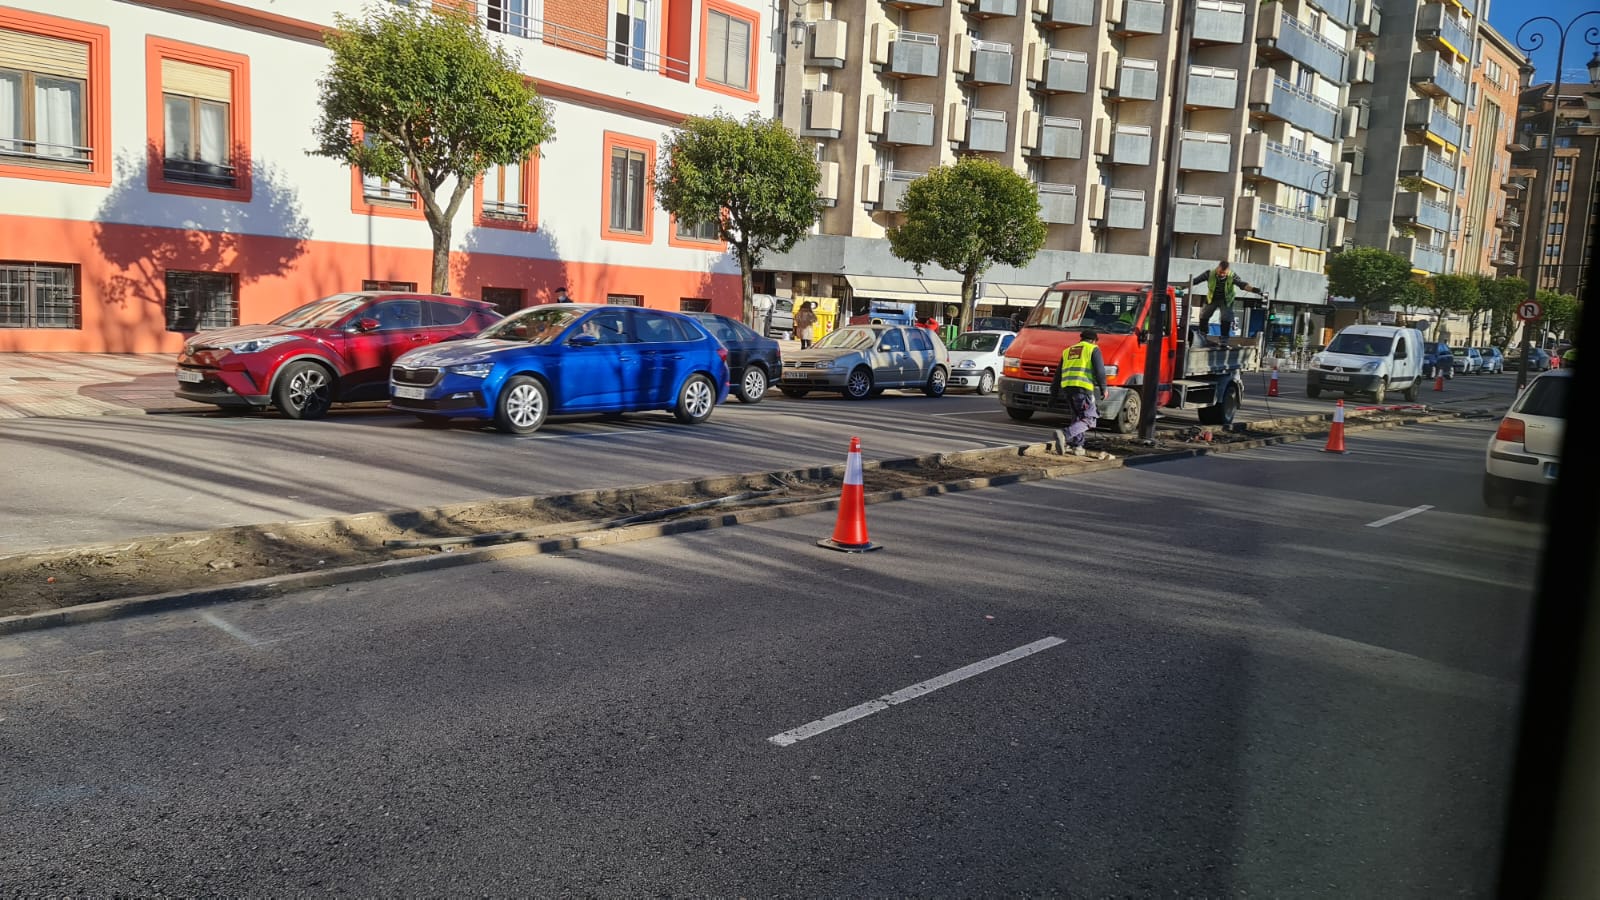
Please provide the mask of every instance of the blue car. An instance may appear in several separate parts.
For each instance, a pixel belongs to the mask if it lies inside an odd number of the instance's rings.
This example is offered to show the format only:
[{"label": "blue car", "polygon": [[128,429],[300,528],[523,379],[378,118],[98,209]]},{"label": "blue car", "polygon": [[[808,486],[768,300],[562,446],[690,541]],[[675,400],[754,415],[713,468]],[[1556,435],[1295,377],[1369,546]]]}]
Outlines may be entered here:
[{"label": "blue car", "polygon": [[1456,366],[1456,360],[1448,344],[1443,342],[1430,342],[1424,345],[1423,374],[1424,378],[1434,378],[1437,374],[1442,374],[1444,378],[1453,380],[1454,371]]},{"label": "blue car", "polygon": [[489,420],[503,433],[526,434],[536,431],[549,415],[670,410],[685,424],[703,423],[728,395],[729,373],[726,348],[691,316],[645,308],[583,304],[548,304],[521,310],[470,339],[413,350],[397,359],[390,372],[391,408],[417,415],[425,424],[442,424],[453,418]]}]

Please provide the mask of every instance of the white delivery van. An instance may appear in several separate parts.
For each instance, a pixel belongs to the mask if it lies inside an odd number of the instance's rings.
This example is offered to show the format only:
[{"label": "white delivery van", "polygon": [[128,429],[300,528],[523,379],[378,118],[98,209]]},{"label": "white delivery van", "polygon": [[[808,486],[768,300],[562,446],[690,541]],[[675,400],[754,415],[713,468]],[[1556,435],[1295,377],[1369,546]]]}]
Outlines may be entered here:
[{"label": "white delivery van", "polygon": [[1383,325],[1352,325],[1341,330],[1322,352],[1315,355],[1307,375],[1307,395],[1315,399],[1324,391],[1338,391],[1347,395],[1369,394],[1381,404],[1390,391],[1401,391],[1408,401],[1417,400],[1422,378],[1424,342],[1421,332],[1415,329]]}]

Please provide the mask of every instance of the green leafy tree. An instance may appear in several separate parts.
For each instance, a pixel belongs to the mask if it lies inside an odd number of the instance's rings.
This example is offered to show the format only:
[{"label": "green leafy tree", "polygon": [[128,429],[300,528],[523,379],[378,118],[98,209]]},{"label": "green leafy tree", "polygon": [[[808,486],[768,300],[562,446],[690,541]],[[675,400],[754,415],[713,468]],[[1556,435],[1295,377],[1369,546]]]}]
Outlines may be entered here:
[{"label": "green leafy tree", "polygon": [[1434,298],[1432,287],[1429,283],[1409,279],[1400,287],[1391,303],[1391,307],[1399,309],[1405,316],[1404,324],[1414,321],[1417,313],[1422,310],[1431,309]]},{"label": "green leafy tree", "polygon": [[908,185],[902,204],[904,223],[888,229],[887,235],[894,255],[913,264],[919,274],[931,263],[962,275],[960,329],[969,330],[973,319],[977,281],[994,263],[1025,266],[1043,245],[1048,231],[1040,216],[1040,206],[1035,185],[1011,169],[986,159],[969,155],[950,165],[937,167]]},{"label": "green leafy tree", "polygon": [[1490,316],[1491,340],[1499,346],[1508,346],[1519,322],[1516,316],[1517,307],[1528,295],[1528,282],[1519,277],[1488,280],[1480,285],[1480,292]]},{"label": "green leafy tree", "polygon": [[[339,14],[325,39],[333,62],[320,81],[322,115],[315,128],[317,146],[311,154],[336,159],[368,176],[385,178],[417,193],[433,239],[432,291],[449,291],[449,252],[454,218],[476,178],[492,166],[518,163],[553,137],[552,112],[522,74],[516,58],[490,41],[469,15],[449,8],[436,12],[385,4],[367,8],[359,19]],[[365,139],[354,140],[354,125],[360,124]]]},{"label": "green leafy tree", "polygon": [[1405,257],[1382,249],[1369,247],[1352,247],[1333,256],[1328,266],[1329,291],[1334,296],[1351,298],[1357,305],[1361,321],[1366,321],[1370,307],[1380,304],[1394,305],[1400,298],[1405,285],[1412,282],[1410,262]]},{"label": "green leafy tree", "polygon": [[653,178],[658,203],[684,226],[693,227],[708,222],[719,223],[718,235],[732,248],[740,266],[746,318],[750,313],[754,270],[767,251],[786,252],[812,227],[823,207],[818,192],[820,173],[811,144],[803,141],[781,123],[753,112],[742,121],[722,112],[708,117],[691,117],[664,138],[664,152]]},{"label": "green leafy tree", "polygon": [[1580,306],[1574,296],[1541,289],[1536,296],[1543,309],[1543,322],[1550,334],[1556,337],[1569,337],[1577,322]]},{"label": "green leafy tree", "polygon": [[1476,278],[1472,276],[1447,274],[1438,276],[1433,279],[1432,301],[1429,305],[1436,318],[1436,339],[1442,339],[1444,319],[1449,314],[1468,314],[1478,298],[1478,288]]}]

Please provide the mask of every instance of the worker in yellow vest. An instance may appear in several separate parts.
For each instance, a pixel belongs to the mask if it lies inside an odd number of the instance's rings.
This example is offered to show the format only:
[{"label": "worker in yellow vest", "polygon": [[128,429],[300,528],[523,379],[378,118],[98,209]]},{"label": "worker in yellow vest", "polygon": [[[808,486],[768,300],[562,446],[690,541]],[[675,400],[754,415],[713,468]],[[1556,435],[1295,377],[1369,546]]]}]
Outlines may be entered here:
[{"label": "worker in yellow vest", "polygon": [[[1075,456],[1086,456],[1085,442],[1087,433],[1097,425],[1099,414],[1096,399],[1105,399],[1107,395],[1107,380],[1102,356],[1097,345],[1098,333],[1094,328],[1085,328],[1080,332],[1081,340],[1063,350],[1057,381],[1058,395],[1070,409],[1072,421],[1066,430],[1067,444]],[[1096,454],[1096,459],[1109,459],[1110,453],[1102,451]]]}]

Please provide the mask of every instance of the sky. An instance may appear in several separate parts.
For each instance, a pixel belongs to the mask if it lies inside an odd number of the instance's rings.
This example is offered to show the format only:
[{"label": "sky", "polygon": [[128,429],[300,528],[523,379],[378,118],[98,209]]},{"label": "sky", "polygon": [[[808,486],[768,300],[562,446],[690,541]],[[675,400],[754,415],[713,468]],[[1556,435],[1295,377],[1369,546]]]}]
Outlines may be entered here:
[{"label": "sky", "polygon": [[[1584,41],[1585,33],[1591,28],[1600,29],[1600,0],[1490,0],[1489,23],[1513,44],[1517,44],[1517,32],[1529,18],[1545,14],[1565,25],[1581,14],[1592,11],[1568,31],[1566,51],[1562,67],[1563,84],[1588,84],[1587,65],[1596,49]],[[1554,74],[1555,58],[1559,35],[1549,23],[1542,22],[1529,28],[1525,35],[1532,34],[1535,28],[1542,28],[1545,39],[1542,49],[1531,56],[1536,67],[1535,83],[1552,81]]]}]

